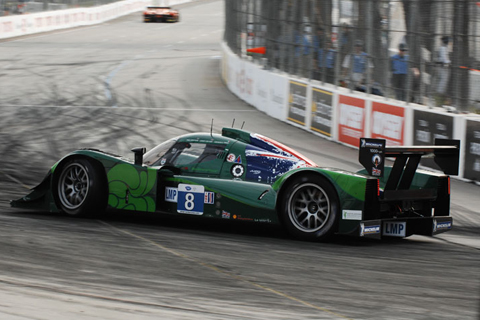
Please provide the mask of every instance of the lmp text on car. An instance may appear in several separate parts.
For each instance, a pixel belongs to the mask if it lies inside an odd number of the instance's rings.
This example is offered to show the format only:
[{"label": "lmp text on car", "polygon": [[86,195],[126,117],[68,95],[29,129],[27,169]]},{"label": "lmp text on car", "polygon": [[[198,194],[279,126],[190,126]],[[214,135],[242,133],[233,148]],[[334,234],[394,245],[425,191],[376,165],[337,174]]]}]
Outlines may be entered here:
[{"label": "lmp text on car", "polygon": [[[145,154],[145,148],[134,148],[134,161],[93,149],[85,149],[72,152],[56,163],[42,182],[28,195],[10,203],[13,207],[60,211],[73,216],[90,215],[113,209],[180,215],[191,215],[213,219],[241,220],[262,223],[281,224],[294,237],[307,240],[325,239],[335,233],[369,238],[406,237],[415,234],[431,236],[452,229],[452,219],[450,215],[450,182],[448,174],[458,174],[459,140],[437,140],[435,146],[385,147],[385,140],[361,138],[359,142],[359,158],[365,169],[359,172],[350,172],[339,169],[321,167],[294,150],[262,135],[232,128],[223,128],[222,134],[200,133],[184,135],[164,142]],[[445,173],[418,170],[421,156],[433,153],[436,162]],[[396,158],[392,167],[384,165],[386,156]]]},{"label": "lmp text on car", "polygon": [[171,7],[148,6],[143,13],[143,22],[178,22],[180,19],[179,11],[171,8]]}]

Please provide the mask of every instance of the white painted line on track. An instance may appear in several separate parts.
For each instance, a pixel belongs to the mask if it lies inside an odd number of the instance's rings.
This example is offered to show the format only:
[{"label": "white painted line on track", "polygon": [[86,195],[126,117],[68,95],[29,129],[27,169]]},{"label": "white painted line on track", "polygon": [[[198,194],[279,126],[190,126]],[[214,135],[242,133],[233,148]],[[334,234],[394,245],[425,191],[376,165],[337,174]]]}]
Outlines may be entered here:
[{"label": "white painted line on track", "polygon": [[149,239],[131,231],[113,225],[102,220],[97,220],[97,221],[114,230],[143,241],[162,250],[162,251],[167,252],[177,257],[193,263],[199,266],[207,268],[223,276],[226,276],[240,282],[246,283],[263,291],[283,298],[313,309],[329,314],[330,319],[332,315],[340,319],[354,320],[353,319],[333,311],[325,307],[320,306],[301,299],[294,296],[272,288],[266,285],[251,279],[252,277],[242,276],[228,270],[223,269],[207,262],[166,246],[156,241]]},{"label": "white painted line on track", "polygon": [[103,24],[99,24],[97,25],[85,27],[79,26],[80,27],[75,27],[75,29],[63,31],[59,31],[57,32],[53,30],[52,31],[48,31],[48,34],[34,35],[25,35],[20,39],[13,39],[11,40],[7,38],[8,39],[2,39],[2,42],[0,42],[0,46],[2,43],[15,42],[20,42],[29,40],[33,39],[37,39],[60,34],[65,34],[75,32],[82,30],[82,31],[87,29],[96,28],[102,25]]},{"label": "white painted line on track", "polygon": [[[258,110],[244,109],[237,109],[239,110],[231,109],[200,109],[178,108],[163,108],[141,107],[118,107],[117,110],[125,109],[128,110],[147,110],[170,111],[184,111],[207,112],[259,112]],[[81,106],[65,105],[61,106],[49,105],[0,105],[0,108],[62,108],[69,109],[67,108],[76,109],[111,109],[111,106]]]}]

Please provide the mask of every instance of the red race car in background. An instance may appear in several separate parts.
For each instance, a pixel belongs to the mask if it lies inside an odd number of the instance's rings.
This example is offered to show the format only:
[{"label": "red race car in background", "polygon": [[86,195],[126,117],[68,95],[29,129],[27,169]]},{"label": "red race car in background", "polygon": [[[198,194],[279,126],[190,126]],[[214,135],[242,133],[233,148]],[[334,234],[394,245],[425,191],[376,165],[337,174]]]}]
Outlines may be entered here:
[{"label": "red race car in background", "polygon": [[178,22],[180,19],[178,10],[173,9],[170,7],[166,7],[148,6],[143,13],[144,18],[144,22]]}]

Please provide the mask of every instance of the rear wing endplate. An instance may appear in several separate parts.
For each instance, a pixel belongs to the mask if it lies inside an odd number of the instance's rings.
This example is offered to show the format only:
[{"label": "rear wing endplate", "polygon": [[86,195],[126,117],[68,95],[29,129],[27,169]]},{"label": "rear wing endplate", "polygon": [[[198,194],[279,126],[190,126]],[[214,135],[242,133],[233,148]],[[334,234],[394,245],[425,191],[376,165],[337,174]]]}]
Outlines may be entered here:
[{"label": "rear wing endplate", "polygon": [[402,146],[386,147],[386,143],[385,139],[360,138],[359,153],[359,161],[367,171],[369,175],[383,177],[384,171],[385,157],[394,157],[395,161],[385,187],[386,190],[403,189],[408,189],[410,186],[422,156],[433,155],[434,160],[444,173],[450,175],[458,175],[459,162],[460,140],[444,139],[435,139],[435,146]]}]

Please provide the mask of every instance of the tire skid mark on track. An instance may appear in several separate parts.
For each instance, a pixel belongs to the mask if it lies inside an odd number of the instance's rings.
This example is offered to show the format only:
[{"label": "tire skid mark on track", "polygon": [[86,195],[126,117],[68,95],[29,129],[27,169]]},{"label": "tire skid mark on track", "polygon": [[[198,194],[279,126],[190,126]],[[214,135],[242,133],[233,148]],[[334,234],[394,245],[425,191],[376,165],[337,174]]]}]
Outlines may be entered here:
[{"label": "tire skid mark on track", "polygon": [[14,177],[6,173],[1,170],[0,169],[0,174],[2,174],[9,179],[14,182],[27,189],[32,189],[32,188],[22,182]]},{"label": "tire skid mark on track", "polygon": [[216,272],[234,279],[238,281],[246,283],[250,285],[284,298],[293,301],[310,308],[327,313],[338,318],[343,319],[353,320],[353,319],[340,314],[323,307],[318,306],[269,287],[250,280],[219,268],[211,264],[202,261],[172,249],[134,233],[114,226],[102,220],[97,220],[106,226],[117,230],[125,234],[138,239],[144,242],[146,242],[160,249],[178,257],[195,263]]},{"label": "tire skid mark on track", "polygon": [[[141,306],[153,307],[172,310],[184,311],[194,313],[207,314],[211,315],[226,316],[231,316],[234,314],[211,312],[203,310],[198,310],[190,308],[175,307],[170,305],[144,302],[126,299],[117,298],[106,296],[100,295],[81,292],[72,291],[43,285],[35,284],[19,281],[14,280],[6,279],[0,277],[0,283],[15,286],[34,289],[50,292],[53,292],[67,295],[74,296],[89,298],[108,301],[113,302],[117,302]],[[250,319],[250,317],[243,317],[235,313],[235,317],[240,318]]]}]

